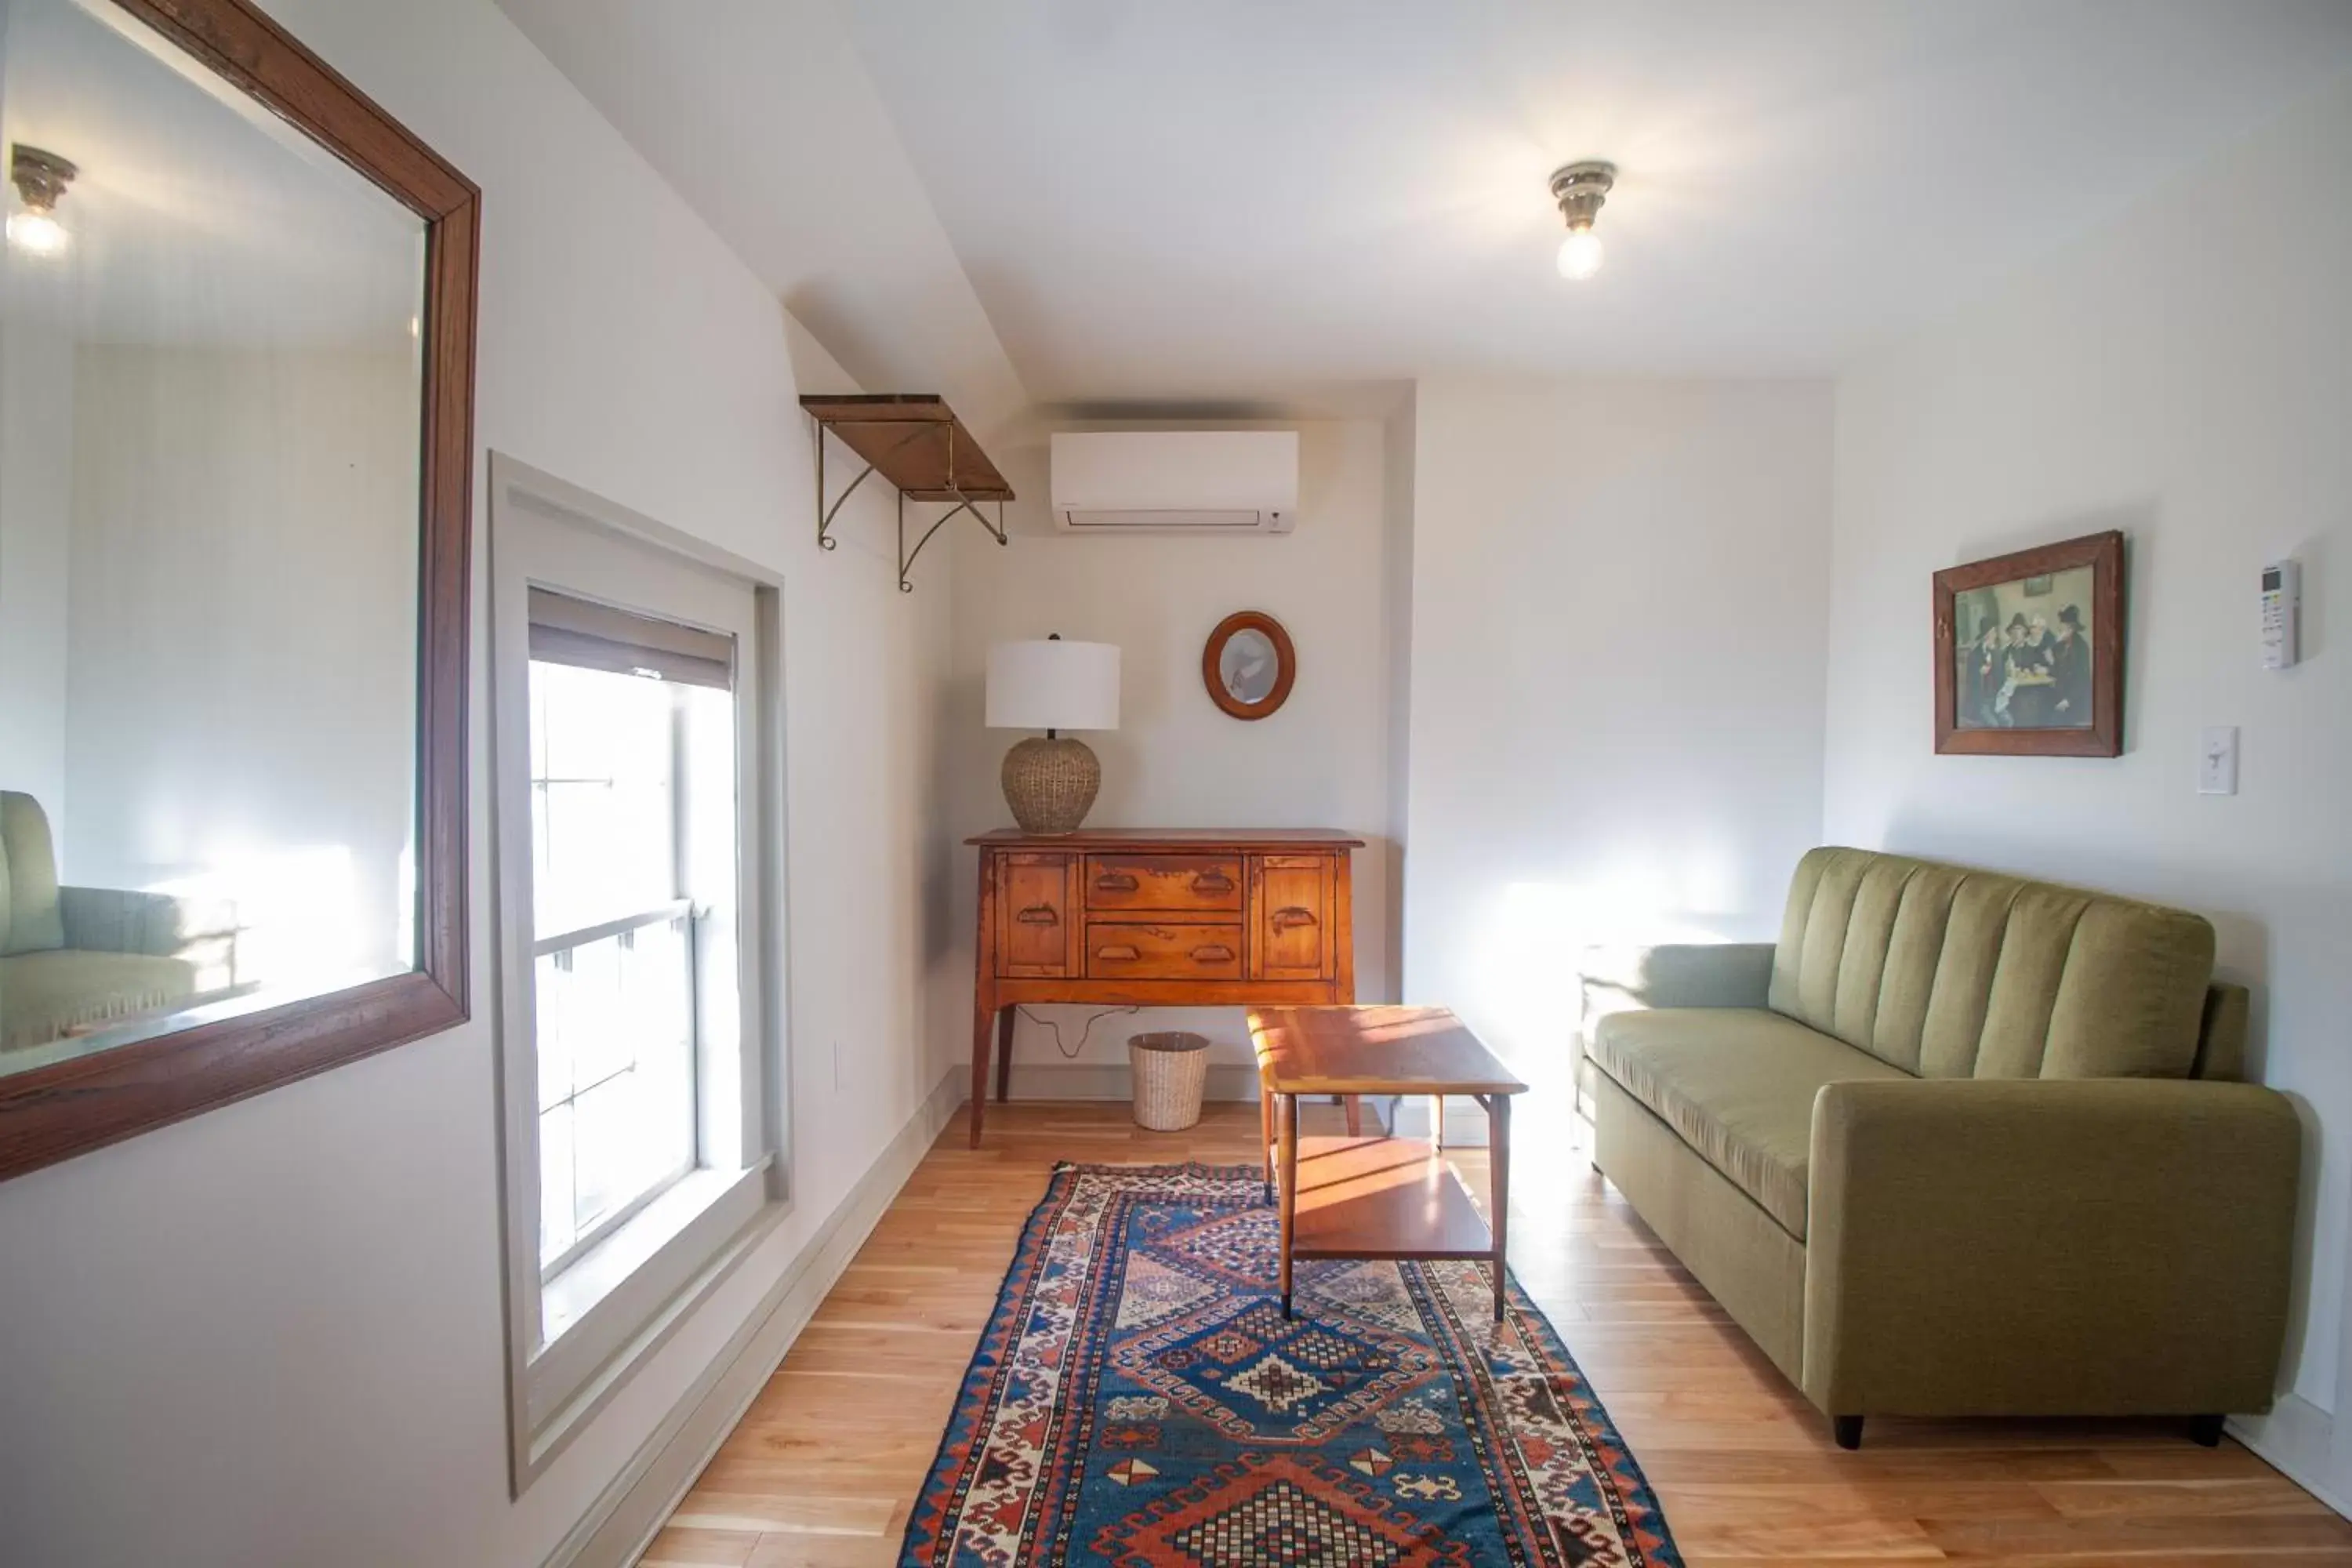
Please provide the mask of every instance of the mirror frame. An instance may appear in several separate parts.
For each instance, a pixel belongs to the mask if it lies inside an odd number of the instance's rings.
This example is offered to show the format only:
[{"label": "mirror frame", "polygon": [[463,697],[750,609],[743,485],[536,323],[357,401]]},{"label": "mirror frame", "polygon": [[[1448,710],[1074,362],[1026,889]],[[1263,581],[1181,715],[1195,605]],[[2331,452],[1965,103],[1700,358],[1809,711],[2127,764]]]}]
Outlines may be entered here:
[{"label": "mirror frame", "polygon": [[[1294,644],[1284,626],[1271,616],[1258,611],[1242,611],[1223,618],[1211,633],[1202,653],[1202,672],[1205,687],[1215,704],[1228,715],[1244,721],[1262,720],[1281,708],[1290,693],[1297,673]],[[1233,696],[1223,683],[1221,666],[1225,645],[1237,634],[1253,629],[1265,636],[1275,649],[1277,665],[1276,680],[1265,697],[1255,703],[1245,702]]]},{"label": "mirror frame", "polygon": [[325,148],[426,222],[419,494],[420,556],[415,740],[417,966],[404,973],[152,1037],[0,1079],[0,1181],[450,1027],[469,1017],[467,862],[470,527],[473,382],[480,199],[478,187],[247,0],[110,0]]}]

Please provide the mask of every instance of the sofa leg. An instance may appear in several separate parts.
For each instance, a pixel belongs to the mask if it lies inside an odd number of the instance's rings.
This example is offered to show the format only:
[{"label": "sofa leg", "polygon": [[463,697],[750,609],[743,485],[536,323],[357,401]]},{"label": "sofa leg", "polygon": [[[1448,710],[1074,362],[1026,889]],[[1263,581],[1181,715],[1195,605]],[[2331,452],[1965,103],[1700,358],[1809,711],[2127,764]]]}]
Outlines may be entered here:
[{"label": "sofa leg", "polygon": [[1840,1448],[1850,1451],[1856,1450],[1860,1447],[1864,1417],[1859,1415],[1832,1416],[1834,1440]]},{"label": "sofa leg", "polygon": [[2194,1415],[2190,1418],[2189,1434],[2193,1441],[2199,1445],[2210,1448],[2218,1447],[2223,1434],[2224,1415],[2216,1414]]}]

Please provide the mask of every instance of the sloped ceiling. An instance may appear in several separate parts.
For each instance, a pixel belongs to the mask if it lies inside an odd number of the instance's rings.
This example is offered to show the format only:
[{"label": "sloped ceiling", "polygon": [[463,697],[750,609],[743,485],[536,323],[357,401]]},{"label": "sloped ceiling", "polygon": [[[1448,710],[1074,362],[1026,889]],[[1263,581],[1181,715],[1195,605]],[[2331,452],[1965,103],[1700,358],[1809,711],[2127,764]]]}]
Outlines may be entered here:
[{"label": "sloped ceiling", "polygon": [[872,390],[942,392],[974,429],[987,431],[1030,401],[939,222],[835,7],[822,0],[499,0],[500,6],[762,278],[851,374]]}]

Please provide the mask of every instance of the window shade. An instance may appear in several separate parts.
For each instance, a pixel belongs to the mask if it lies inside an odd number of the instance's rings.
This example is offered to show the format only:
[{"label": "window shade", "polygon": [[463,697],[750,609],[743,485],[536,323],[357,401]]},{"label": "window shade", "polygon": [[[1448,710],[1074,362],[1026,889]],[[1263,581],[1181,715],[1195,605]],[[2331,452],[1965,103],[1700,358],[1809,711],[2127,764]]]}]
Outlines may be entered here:
[{"label": "window shade", "polygon": [[534,587],[529,591],[530,657],[533,660],[658,679],[679,683],[730,690],[734,638]]}]

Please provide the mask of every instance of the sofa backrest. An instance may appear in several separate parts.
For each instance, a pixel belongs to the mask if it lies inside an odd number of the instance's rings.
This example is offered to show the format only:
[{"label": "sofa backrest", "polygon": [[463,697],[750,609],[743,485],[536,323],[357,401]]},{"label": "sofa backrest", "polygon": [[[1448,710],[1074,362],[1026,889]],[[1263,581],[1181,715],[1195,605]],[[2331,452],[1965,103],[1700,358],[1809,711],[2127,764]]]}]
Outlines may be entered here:
[{"label": "sofa backrest", "polygon": [[[2207,920],[2188,911],[1955,866],[1849,848],[1820,847],[1803,857],[1792,882],[1769,990],[1771,1007],[1906,1070],[1927,1077],[2061,1078],[2234,1076],[2243,1040],[2243,992],[2208,1004],[2215,936]],[[2210,1012],[2215,1014],[2212,1048],[2200,1052]]]},{"label": "sofa backrest", "polygon": [[0,957],[62,948],[64,938],[57,868],[47,816],[34,796],[18,792],[0,791],[0,880],[5,884],[0,894]]}]

